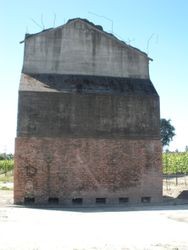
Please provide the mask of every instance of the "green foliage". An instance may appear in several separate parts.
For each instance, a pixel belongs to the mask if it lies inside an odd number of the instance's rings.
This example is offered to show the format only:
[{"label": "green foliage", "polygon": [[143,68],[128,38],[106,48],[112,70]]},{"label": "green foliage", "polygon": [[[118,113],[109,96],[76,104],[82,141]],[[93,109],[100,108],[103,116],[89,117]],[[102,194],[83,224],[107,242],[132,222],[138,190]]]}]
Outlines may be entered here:
[{"label": "green foliage", "polygon": [[0,160],[0,173],[5,173],[6,174],[8,172],[13,170],[14,165],[14,161],[12,160],[7,159],[5,160]]},{"label": "green foliage", "polygon": [[14,158],[13,154],[0,153],[0,160],[4,160],[8,159],[9,160],[13,160],[13,156]]},{"label": "green foliage", "polygon": [[163,153],[163,173],[166,174],[188,174],[188,152],[165,152],[167,153]]},{"label": "green foliage", "polygon": [[161,141],[163,146],[168,146],[170,142],[171,140],[172,142],[172,140],[175,135],[175,128],[170,124],[171,120],[161,119],[160,121],[160,125]]}]

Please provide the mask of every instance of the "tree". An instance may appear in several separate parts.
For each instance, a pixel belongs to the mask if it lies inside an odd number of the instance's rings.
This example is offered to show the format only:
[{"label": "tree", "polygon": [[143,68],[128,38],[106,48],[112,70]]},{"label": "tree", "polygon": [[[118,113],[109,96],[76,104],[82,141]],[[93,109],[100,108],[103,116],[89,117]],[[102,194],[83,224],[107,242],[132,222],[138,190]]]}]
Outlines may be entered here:
[{"label": "tree", "polygon": [[168,146],[170,142],[171,140],[172,142],[172,140],[175,135],[175,129],[171,124],[171,120],[161,119],[160,121],[160,125],[161,141],[163,146]]}]

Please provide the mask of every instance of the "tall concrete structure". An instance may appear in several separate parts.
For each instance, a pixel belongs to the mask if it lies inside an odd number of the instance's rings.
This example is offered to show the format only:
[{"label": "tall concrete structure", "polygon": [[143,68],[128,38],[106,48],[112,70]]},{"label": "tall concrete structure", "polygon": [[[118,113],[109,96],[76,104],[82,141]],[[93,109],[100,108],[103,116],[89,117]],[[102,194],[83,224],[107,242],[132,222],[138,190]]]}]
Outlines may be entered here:
[{"label": "tall concrete structure", "polygon": [[105,204],[118,204],[148,202],[157,202],[161,200],[162,192],[160,125],[159,97],[149,77],[149,58],[145,53],[119,40],[111,34],[104,32],[101,26],[97,26],[84,19],[77,18],[68,21],[65,25],[35,34],[26,36],[24,41],[25,45],[24,59],[19,91],[18,119],[15,158],[15,180],[14,199],[15,203],[34,203],[38,204],[57,203],[67,206]]}]

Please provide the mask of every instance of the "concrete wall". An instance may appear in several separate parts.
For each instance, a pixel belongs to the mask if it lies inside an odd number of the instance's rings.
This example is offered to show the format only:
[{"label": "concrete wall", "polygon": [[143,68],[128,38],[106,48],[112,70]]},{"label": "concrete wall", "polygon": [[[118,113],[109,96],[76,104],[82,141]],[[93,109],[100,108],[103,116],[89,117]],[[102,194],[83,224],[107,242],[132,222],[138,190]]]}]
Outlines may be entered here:
[{"label": "concrete wall", "polygon": [[65,138],[33,137],[31,138],[16,138],[15,176],[14,188],[15,196],[15,203],[24,203],[24,199],[34,199],[33,202],[45,204],[51,201],[57,201],[61,204],[70,206],[74,205],[73,200],[82,198],[83,204],[78,205],[96,205],[96,198],[105,198],[107,204],[132,203],[138,203],[143,202],[149,198],[151,202],[161,202],[162,192],[161,159],[161,145],[159,140],[135,140],[117,139],[73,138]]},{"label": "concrete wall", "polygon": [[42,73],[71,74],[91,75],[124,77],[137,78],[149,78],[148,61],[147,55],[133,48],[122,43],[115,38],[103,32],[80,20],[73,21],[61,27],[37,34],[26,38],[25,43],[25,49],[23,69],[23,73]]},{"label": "concrete wall", "polygon": [[159,100],[158,96],[147,95],[141,96],[123,96],[111,94],[91,94],[52,92],[36,92],[22,91],[19,95],[18,130],[17,132],[18,136],[41,136],[45,137],[49,135],[52,137],[61,137],[65,136],[74,137],[120,138],[152,138],[159,139],[160,137],[159,130],[160,125],[159,120]]}]

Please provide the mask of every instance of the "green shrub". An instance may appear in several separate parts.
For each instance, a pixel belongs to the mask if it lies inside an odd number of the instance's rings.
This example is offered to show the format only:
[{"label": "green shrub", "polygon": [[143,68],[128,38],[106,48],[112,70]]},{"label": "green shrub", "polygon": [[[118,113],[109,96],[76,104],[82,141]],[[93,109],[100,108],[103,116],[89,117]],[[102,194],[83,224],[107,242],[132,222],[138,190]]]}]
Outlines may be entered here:
[{"label": "green shrub", "polygon": [[13,170],[14,165],[14,161],[13,160],[9,160],[7,159],[5,160],[0,160],[0,173],[5,173],[6,174],[8,172]]},{"label": "green shrub", "polygon": [[168,153],[163,153],[163,173],[166,174],[188,174],[188,152],[166,152]]}]

